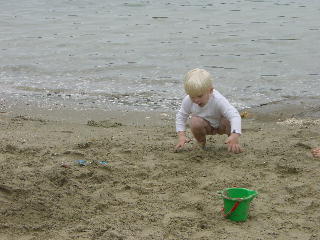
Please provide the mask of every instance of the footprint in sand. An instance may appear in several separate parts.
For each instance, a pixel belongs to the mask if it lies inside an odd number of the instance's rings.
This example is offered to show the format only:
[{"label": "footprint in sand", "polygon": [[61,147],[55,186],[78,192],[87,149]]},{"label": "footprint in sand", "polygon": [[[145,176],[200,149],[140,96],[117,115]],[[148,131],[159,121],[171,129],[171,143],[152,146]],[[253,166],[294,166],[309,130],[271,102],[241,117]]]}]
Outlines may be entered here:
[{"label": "footprint in sand", "polygon": [[4,185],[0,185],[0,203],[3,202],[7,202],[11,201],[12,195],[12,190],[8,187]]}]

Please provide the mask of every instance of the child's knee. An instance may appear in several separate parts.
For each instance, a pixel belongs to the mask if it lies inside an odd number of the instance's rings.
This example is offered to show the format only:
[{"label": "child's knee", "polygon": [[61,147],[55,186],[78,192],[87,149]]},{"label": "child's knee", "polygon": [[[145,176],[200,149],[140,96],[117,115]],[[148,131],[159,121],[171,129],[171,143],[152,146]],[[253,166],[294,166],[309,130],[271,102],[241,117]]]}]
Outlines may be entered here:
[{"label": "child's knee", "polygon": [[201,129],[205,129],[206,122],[205,121],[203,118],[196,116],[195,116],[191,118],[190,121],[191,129],[197,130]]}]

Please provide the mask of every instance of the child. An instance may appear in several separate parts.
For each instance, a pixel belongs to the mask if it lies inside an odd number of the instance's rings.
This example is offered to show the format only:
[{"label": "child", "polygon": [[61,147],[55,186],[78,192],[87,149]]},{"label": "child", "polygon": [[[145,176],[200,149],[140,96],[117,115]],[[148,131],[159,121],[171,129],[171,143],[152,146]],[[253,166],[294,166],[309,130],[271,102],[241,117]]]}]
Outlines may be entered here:
[{"label": "child", "polygon": [[205,70],[197,68],[188,72],[185,77],[184,87],[187,94],[182,101],[181,107],[176,116],[176,129],[178,136],[178,143],[175,149],[177,150],[181,148],[189,141],[186,137],[185,131],[187,119],[191,116],[190,123],[191,131],[194,137],[202,148],[205,148],[206,142],[206,135],[227,134],[228,138],[225,142],[228,146],[228,151],[235,153],[240,153],[242,150],[239,144],[239,137],[241,134],[241,118],[238,111],[230,104],[226,98],[213,88],[213,80],[210,74]]},{"label": "child", "polygon": [[311,150],[313,151],[311,151],[314,157],[320,157],[320,147],[316,148]]}]

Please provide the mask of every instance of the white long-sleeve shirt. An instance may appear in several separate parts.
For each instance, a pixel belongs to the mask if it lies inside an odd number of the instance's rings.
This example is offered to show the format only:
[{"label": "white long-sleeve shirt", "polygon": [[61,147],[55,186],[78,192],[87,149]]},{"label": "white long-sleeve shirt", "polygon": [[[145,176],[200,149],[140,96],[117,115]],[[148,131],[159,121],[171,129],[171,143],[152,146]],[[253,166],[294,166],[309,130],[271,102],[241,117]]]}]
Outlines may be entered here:
[{"label": "white long-sleeve shirt", "polygon": [[229,102],[225,97],[216,90],[210,95],[208,102],[205,106],[201,107],[197,104],[193,103],[189,95],[185,96],[182,102],[181,107],[176,116],[176,130],[177,132],[186,130],[186,122],[189,116],[197,116],[201,117],[210,122],[211,126],[218,129],[220,122],[221,118],[224,117],[230,121],[231,127],[231,133],[233,132],[241,134],[241,117],[239,113]]}]

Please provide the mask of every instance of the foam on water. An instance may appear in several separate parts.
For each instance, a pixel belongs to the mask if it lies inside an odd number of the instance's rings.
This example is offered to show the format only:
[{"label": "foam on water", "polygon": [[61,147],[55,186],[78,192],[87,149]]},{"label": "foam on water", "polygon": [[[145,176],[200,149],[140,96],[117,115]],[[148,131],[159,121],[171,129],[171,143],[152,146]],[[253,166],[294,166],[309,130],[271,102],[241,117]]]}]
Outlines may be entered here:
[{"label": "foam on water", "polygon": [[189,70],[196,67],[205,68],[215,76],[215,87],[240,109],[280,100],[293,96],[319,96],[320,70],[320,46],[318,42],[320,35],[320,1],[314,0],[305,2],[288,0],[273,0],[207,1],[161,1],[128,1],[114,0],[106,1],[98,0],[93,2],[66,0],[48,1],[32,0],[24,2],[13,0],[2,3],[0,11],[1,20],[0,25],[0,77],[2,98],[10,99],[14,102],[27,102],[45,107],[60,106],[109,109],[118,106],[125,108],[145,110],[175,110],[179,105],[184,93],[182,86],[183,75]]}]

